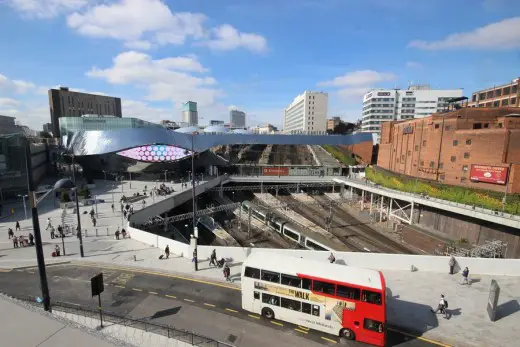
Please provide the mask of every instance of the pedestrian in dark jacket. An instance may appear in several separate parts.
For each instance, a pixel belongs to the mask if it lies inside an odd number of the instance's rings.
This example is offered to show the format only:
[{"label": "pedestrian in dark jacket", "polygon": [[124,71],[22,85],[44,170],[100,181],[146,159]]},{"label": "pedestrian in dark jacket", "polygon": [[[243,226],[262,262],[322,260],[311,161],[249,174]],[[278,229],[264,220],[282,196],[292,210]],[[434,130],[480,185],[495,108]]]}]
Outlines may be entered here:
[{"label": "pedestrian in dark jacket", "polygon": [[455,258],[452,255],[449,261],[450,271],[449,273],[452,275],[454,274],[454,269],[456,262]]},{"label": "pedestrian in dark jacket", "polygon": [[228,265],[226,263],[223,270],[223,272],[224,276],[226,280],[226,281],[230,281],[231,283],[230,274],[230,269]]},{"label": "pedestrian in dark jacket", "polygon": [[468,267],[465,267],[462,273],[462,275],[463,279],[462,284],[466,284],[469,285],[469,281],[468,277],[469,275],[469,271]]},{"label": "pedestrian in dark jacket", "polygon": [[167,245],[165,249],[165,253],[166,259],[168,259],[170,254],[169,246]]}]

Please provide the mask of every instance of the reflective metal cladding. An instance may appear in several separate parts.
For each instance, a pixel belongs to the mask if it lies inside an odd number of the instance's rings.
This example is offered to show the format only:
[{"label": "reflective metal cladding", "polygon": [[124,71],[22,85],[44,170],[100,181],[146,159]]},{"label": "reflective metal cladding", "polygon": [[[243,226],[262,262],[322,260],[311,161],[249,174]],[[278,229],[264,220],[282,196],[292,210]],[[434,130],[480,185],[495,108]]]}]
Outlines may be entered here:
[{"label": "reflective metal cladding", "polygon": [[219,145],[236,144],[266,144],[289,145],[350,145],[368,141],[372,143],[372,133],[361,133],[349,135],[276,135],[250,134],[236,134],[232,133],[216,134],[211,133],[189,134],[172,131],[164,128],[129,128],[127,129],[96,131],[79,131],[74,134],[66,147],[76,156],[105,154],[119,152],[136,147],[145,146],[156,144],[161,145],[170,145],[200,152]]}]

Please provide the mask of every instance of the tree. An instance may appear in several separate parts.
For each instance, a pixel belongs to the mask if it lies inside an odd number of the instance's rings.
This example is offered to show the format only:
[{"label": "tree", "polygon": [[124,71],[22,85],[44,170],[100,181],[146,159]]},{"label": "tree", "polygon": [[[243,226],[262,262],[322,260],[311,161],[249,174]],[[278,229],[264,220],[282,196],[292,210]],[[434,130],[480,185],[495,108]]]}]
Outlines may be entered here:
[{"label": "tree", "polygon": [[330,134],[345,135],[351,133],[355,130],[355,124],[341,121],[338,125],[335,126],[333,130],[326,131]]}]

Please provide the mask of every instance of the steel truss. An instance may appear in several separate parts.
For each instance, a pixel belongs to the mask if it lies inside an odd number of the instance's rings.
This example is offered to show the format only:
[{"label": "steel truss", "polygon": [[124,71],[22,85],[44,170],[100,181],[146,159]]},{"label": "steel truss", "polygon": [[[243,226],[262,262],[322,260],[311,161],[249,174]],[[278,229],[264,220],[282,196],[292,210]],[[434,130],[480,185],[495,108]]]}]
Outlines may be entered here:
[{"label": "steel truss", "polygon": [[227,186],[215,187],[208,190],[210,191],[226,191],[249,190],[258,190],[262,191],[269,190],[292,189],[308,188],[317,187],[322,187],[339,186],[339,184],[334,182],[314,182],[312,183],[283,184],[275,185],[277,184],[269,184],[265,185],[263,184],[259,185],[239,186]]}]

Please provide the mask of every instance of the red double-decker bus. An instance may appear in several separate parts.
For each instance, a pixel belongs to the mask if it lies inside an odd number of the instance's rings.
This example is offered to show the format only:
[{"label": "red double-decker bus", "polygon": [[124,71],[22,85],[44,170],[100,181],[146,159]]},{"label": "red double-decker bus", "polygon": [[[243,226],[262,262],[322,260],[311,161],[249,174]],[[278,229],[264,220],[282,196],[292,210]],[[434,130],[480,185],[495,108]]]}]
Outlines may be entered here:
[{"label": "red double-decker bus", "polygon": [[242,306],[244,310],[260,314],[269,319],[277,319],[349,339],[385,347],[386,339],[386,290],[384,276],[380,271],[359,268],[287,256],[259,252],[251,255],[244,262],[242,268]]}]

